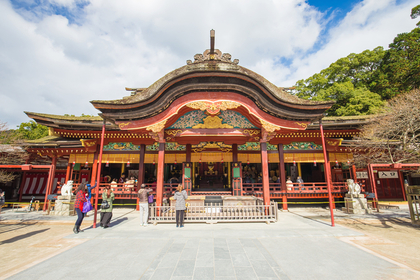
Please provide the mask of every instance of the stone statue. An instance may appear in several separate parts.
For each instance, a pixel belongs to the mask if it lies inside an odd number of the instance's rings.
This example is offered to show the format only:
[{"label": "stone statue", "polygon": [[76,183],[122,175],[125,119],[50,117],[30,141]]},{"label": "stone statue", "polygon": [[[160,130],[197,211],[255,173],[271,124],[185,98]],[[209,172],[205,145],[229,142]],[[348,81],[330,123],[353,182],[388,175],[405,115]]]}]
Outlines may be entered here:
[{"label": "stone statue", "polygon": [[348,192],[353,198],[353,195],[359,195],[361,190],[360,185],[356,183],[355,183],[353,179],[347,179],[347,183],[349,191]]},{"label": "stone statue", "polygon": [[70,180],[64,185],[61,189],[61,195],[64,196],[71,196],[72,194],[73,182],[74,181]]}]

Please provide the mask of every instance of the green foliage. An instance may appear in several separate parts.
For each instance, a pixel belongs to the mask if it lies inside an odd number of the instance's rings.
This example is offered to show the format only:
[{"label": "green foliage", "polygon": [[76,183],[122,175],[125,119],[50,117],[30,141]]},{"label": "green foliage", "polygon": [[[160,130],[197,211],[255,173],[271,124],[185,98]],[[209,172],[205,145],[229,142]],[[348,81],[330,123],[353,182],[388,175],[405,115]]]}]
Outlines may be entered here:
[{"label": "green foliage", "polygon": [[322,71],[305,80],[299,80],[295,86],[295,93],[299,98],[310,99],[315,101],[328,100],[333,100],[337,102],[327,113],[333,116],[363,115],[376,113],[384,104],[379,95],[371,91],[369,88],[375,85],[375,78],[374,73],[380,66],[385,53],[382,47],[378,47],[371,51],[366,50],[359,54],[351,54],[345,58],[341,58]]},{"label": "green foliage", "polygon": [[379,70],[376,74],[376,84],[373,89],[387,99],[394,97],[395,95],[403,92],[407,92],[415,88],[420,88],[420,28],[416,28],[411,31],[412,32],[399,34],[389,46],[389,49],[384,57],[383,62]]},{"label": "green foliage", "polygon": [[45,126],[36,123],[35,121],[31,120],[31,121],[22,123],[17,127],[19,128],[15,131],[18,136],[20,139],[33,140],[42,138],[46,136],[48,136],[48,128]]},{"label": "green foliage", "polygon": [[[411,18],[414,19],[418,17],[419,15],[420,17],[420,5],[418,5],[412,9],[411,12]],[[416,25],[420,27],[420,20]]]}]

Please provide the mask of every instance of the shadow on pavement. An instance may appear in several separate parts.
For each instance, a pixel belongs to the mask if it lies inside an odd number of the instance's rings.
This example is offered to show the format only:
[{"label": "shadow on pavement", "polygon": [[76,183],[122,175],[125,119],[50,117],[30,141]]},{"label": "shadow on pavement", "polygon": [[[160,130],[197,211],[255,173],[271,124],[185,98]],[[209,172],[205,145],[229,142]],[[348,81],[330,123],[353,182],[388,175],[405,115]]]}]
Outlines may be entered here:
[{"label": "shadow on pavement", "polygon": [[3,241],[0,241],[0,245],[4,244],[11,243],[27,238],[32,236],[46,231],[50,229],[48,227],[47,229],[37,230],[39,231],[34,231],[17,236],[14,237]]}]

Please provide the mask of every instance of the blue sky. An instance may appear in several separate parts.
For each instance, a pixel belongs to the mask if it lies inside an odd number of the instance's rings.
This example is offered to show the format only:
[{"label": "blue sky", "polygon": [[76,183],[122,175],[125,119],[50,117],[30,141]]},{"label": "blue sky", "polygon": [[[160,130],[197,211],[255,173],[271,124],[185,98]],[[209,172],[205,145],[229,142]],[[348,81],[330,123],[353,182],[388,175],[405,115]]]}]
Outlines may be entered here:
[{"label": "blue sky", "polygon": [[209,30],[216,29],[216,48],[231,54],[233,59],[238,58],[241,65],[262,75],[277,86],[293,86],[297,80],[306,78],[327,67],[339,58],[379,46],[387,47],[398,33],[411,31],[415,26],[416,21],[410,19],[410,9],[418,4],[418,0],[360,0],[356,1],[284,0],[279,1],[231,0],[200,1],[196,0],[32,0],[1,0],[0,5],[0,95],[2,102],[0,121],[9,123],[10,128],[29,120],[22,111],[56,114],[98,114],[88,101],[118,99],[128,94],[123,87],[147,87],[167,73],[184,65],[186,61],[209,47]]}]

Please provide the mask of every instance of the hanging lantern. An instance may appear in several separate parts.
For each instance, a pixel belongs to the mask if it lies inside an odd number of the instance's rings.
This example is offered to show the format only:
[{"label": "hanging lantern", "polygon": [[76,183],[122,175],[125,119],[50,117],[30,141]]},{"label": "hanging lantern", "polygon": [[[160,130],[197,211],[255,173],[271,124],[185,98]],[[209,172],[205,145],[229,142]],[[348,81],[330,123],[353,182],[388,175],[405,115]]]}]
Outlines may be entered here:
[{"label": "hanging lantern", "polygon": [[178,164],[177,163],[176,153],[175,156],[174,164]]},{"label": "hanging lantern", "polygon": [[73,166],[75,166],[75,161],[73,161]]},{"label": "hanging lantern", "polygon": [[127,163],[127,167],[130,167],[130,161],[128,159]]},{"label": "hanging lantern", "polygon": [[221,162],[223,163],[224,162],[223,153],[222,156]]},{"label": "hanging lantern", "polygon": [[296,165],[296,161],[294,159],[293,164],[295,167]]},{"label": "hanging lantern", "polygon": [[336,167],[340,166],[339,165],[337,159],[335,163]]},{"label": "hanging lantern", "polygon": [[106,162],[106,167],[109,167],[109,161]]},{"label": "hanging lantern", "polygon": [[155,164],[155,157],[154,155],[153,164],[154,166]]},{"label": "hanging lantern", "polygon": [[88,167],[88,161],[85,162],[85,167]]},{"label": "hanging lantern", "polygon": [[317,166],[317,163],[315,159],[314,162],[314,166]]},{"label": "hanging lantern", "polygon": [[249,165],[250,164],[249,157],[249,153],[247,156],[247,164]]}]

